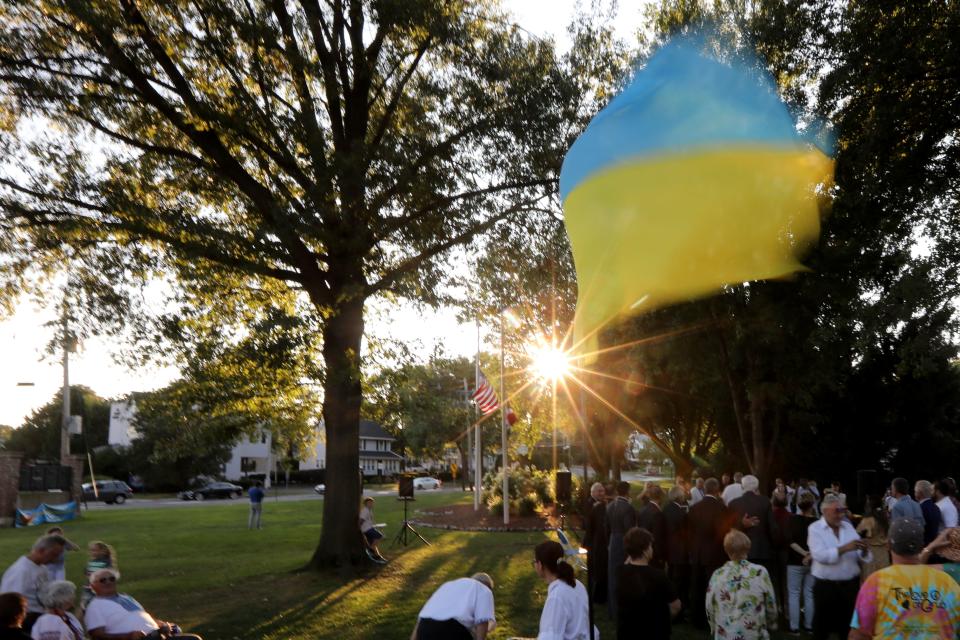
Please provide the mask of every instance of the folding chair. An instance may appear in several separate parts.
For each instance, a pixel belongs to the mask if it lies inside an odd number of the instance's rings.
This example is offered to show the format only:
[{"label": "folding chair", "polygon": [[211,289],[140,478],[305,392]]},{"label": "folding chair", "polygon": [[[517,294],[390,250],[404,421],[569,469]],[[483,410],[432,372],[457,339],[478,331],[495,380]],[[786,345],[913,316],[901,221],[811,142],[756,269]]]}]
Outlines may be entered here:
[{"label": "folding chair", "polygon": [[555,531],[558,537],[560,543],[563,548],[565,556],[567,556],[574,566],[582,571],[587,571],[586,557],[588,551],[578,545],[574,546],[571,542],[566,533],[558,527]]}]

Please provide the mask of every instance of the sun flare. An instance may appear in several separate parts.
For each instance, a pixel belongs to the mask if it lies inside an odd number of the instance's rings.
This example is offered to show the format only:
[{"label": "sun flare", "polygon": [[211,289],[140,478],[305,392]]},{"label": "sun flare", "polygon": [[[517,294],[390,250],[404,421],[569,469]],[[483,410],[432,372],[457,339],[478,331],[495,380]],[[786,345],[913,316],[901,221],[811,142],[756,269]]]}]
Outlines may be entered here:
[{"label": "sun flare", "polygon": [[550,344],[546,344],[533,348],[529,353],[531,362],[529,367],[534,376],[544,381],[553,383],[568,376],[572,369],[572,360],[569,354]]}]

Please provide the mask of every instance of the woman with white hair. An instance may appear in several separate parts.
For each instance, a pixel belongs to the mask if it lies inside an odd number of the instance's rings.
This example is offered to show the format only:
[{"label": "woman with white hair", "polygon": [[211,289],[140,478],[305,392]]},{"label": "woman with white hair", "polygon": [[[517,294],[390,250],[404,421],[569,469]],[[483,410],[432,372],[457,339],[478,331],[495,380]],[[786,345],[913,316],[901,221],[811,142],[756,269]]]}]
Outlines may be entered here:
[{"label": "woman with white hair", "polygon": [[724,537],[723,546],[730,560],[714,572],[710,580],[706,596],[706,611],[713,638],[717,640],[770,640],[770,629],[776,629],[778,613],[772,584],[767,570],[762,566],[748,562],[747,558],[751,545],[750,539],[742,531],[732,530]]},{"label": "woman with white hair", "polygon": [[69,610],[74,606],[76,595],[76,588],[74,584],[68,581],[59,580],[47,583],[40,596],[41,601],[45,608],[45,613],[38,618],[31,631],[31,639],[36,640],[82,640],[84,636],[84,630],[80,622]]}]

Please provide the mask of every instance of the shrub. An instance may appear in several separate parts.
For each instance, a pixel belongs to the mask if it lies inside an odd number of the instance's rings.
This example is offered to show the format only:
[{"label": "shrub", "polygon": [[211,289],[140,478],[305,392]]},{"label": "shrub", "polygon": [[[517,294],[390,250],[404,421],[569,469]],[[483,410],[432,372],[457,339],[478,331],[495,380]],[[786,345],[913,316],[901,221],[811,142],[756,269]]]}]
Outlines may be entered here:
[{"label": "shrub", "polygon": [[491,496],[486,502],[487,509],[489,514],[495,516],[503,516],[503,501],[501,496]]},{"label": "shrub", "polygon": [[520,516],[528,516],[533,515],[537,512],[538,508],[542,503],[536,493],[529,493],[521,498],[518,503],[517,510]]},{"label": "shrub", "polygon": [[289,478],[291,483],[298,483],[314,485],[321,483],[325,483],[325,479],[326,469],[308,469],[304,470],[291,470]]},{"label": "shrub", "polygon": [[[554,481],[552,472],[528,468],[514,468],[509,470],[509,499],[511,511],[516,511],[524,515],[521,509],[529,509],[528,513],[534,513],[539,507],[554,503]],[[500,498],[502,503],[502,472],[498,470],[489,472],[484,477],[482,483],[482,495],[481,500],[486,504],[490,505],[494,499]],[[528,506],[524,506],[524,502],[528,502]],[[576,488],[576,479],[573,484]]]}]

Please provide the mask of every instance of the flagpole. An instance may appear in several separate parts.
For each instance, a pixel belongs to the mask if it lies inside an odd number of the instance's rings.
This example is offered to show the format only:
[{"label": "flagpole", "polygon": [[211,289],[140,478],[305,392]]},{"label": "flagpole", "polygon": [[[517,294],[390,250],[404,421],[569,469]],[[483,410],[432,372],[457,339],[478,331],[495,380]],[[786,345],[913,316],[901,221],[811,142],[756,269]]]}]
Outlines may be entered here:
[{"label": "flagpole", "polygon": [[503,521],[505,525],[509,524],[509,507],[510,505],[508,487],[509,483],[508,476],[508,442],[505,387],[504,370],[504,311],[502,309],[500,315],[500,404],[502,439],[502,487]]},{"label": "flagpole", "polygon": [[[482,450],[481,431],[479,417],[479,410],[475,402],[474,404],[476,421],[474,443],[475,448],[474,453],[475,457],[474,474],[475,472],[474,493],[474,510],[479,512],[480,504],[480,490],[482,478]],[[475,389],[479,389],[480,363],[480,326],[479,317],[475,319],[477,332],[477,348],[475,362]]]},{"label": "flagpole", "polygon": [[[470,427],[468,415],[467,438],[467,444],[466,453],[464,457],[465,462],[465,466],[462,472],[463,483],[468,486],[471,484],[470,468],[472,464],[472,433]],[[464,400],[468,408],[471,403],[467,377],[463,377]],[[475,486],[473,491],[476,491]]]}]

